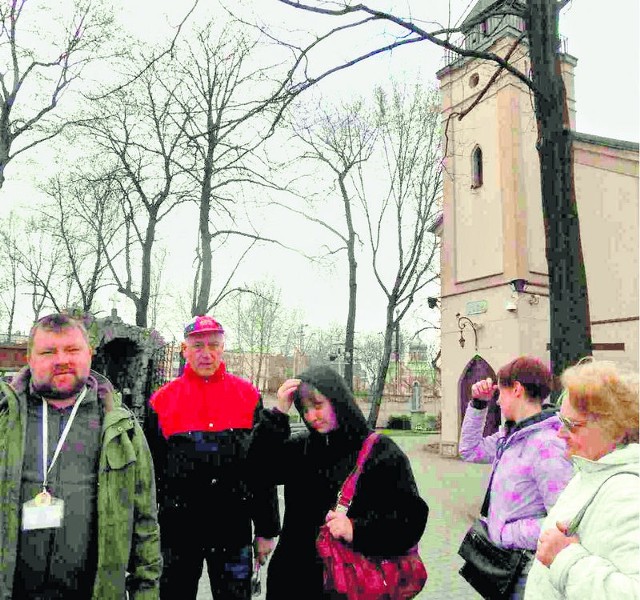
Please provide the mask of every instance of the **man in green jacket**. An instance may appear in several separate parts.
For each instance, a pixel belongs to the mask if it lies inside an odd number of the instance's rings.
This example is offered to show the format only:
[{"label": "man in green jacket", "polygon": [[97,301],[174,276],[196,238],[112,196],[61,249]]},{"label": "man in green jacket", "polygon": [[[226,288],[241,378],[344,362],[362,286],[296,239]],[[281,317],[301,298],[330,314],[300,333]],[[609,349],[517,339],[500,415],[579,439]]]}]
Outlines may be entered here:
[{"label": "man in green jacket", "polygon": [[90,370],[92,353],[85,328],[80,322],[64,314],[52,314],[37,321],[29,334],[28,365],[14,378],[11,387],[3,383],[0,392],[0,600],[35,598],[75,600],[123,600],[126,590],[131,600],[157,600],[162,569],[153,467],[147,442],[132,413],[123,405],[107,379]]}]

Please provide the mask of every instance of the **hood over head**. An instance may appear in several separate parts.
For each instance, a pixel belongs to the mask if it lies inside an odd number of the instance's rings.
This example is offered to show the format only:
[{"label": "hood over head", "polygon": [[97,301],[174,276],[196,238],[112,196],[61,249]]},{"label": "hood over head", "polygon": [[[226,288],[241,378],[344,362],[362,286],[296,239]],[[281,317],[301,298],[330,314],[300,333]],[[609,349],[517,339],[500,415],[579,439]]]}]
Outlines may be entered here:
[{"label": "hood over head", "polygon": [[[323,395],[330,400],[336,414],[338,425],[338,430],[354,440],[361,440],[369,433],[369,428],[362,412],[355,402],[354,398],[345,381],[335,370],[325,366],[316,366],[308,369],[297,376],[302,382],[315,388]],[[294,392],[294,405],[303,418],[303,413],[299,391]],[[308,428],[314,433],[316,432],[307,424]]]}]

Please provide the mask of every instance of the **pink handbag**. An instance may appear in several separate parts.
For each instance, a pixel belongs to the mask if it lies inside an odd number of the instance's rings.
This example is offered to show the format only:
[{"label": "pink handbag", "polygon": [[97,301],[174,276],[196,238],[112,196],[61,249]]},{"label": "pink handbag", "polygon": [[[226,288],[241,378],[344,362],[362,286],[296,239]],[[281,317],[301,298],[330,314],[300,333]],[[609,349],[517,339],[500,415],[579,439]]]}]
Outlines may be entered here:
[{"label": "pink handbag", "polygon": [[[350,544],[332,537],[327,525],[322,525],[316,543],[317,550],[324,563],[324,588],[328,591],[334,591],[344,595],[350,600],[407,600],[415,597],[423,588],[427,580],[427,571],[415,545],[405,555],[382,559],[372,559],[354,551]],[[339,494],[336,510],[347,511],[354,493],[358,477],[374,443],[378,440],[379,434],[371,433],[364,442],[357,459],[356,467],[345,481]]]}]

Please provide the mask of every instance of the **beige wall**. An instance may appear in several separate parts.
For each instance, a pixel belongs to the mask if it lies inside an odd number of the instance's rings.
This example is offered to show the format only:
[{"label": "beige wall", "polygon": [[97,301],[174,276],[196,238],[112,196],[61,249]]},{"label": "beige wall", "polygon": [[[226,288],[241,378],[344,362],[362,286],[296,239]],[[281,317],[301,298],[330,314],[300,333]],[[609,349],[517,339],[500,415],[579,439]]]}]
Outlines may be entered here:
[{"label": "beige wall", "polygon": [[[532,296],[525,294],[515,297],[506,285],[450,297],[443,303],[441,328],[442,338],[442,440],[444,453],[456,454],[460,424],[459,413],[458,386],[460,376],[468,362],[477,354],[490,364],[496,371],[515,356],[525,354],[537,356],[548,363],[549,355],[546,346],[548,339],[548,298],[537,297],[538,304],[532,305],[528,301]],[[464,328],[465,345],[462,349],[459,344],[460,333],[457,323],[456,312],[465,315],[467,302],[480,300],[487,301],[487,312],[469,317],[478,327],[478,351],[474,347],[474,336],[468,325]],[[507,311],[506,304],[512,301],[516,303],[517,312]]]},{"label": "beige wall", "polygon": [[[473,280],[503,273],[505,260],[505,249],[511,250],[519,236],[516,228],[518,221],[513,218],[518,209],[511,203],[505,206],[504,196],[516,197],[522,186],[521,177],[510,168],[505,171],[504,164],[513,164],[511,153],[519,153],[521,126],[519,119],[519,99],[523,92],[522,85],[504,74],[499,76],[479,105],[460,120],[456,116],[470,105],[495,72],[495,65],[468,60],[462,67],[441,74],[443,125],[446,129],[447,149],[444,189],[444,226],[447,230],[443,240],[443,265],[442,282],[444,295],[476,287]],[[474,190],[471,186],[471,155],[477,144],[483,149],[484,185]],[[470,77],[475,74],[479,75],[479,83],[474,87],[470,87]],[[471,282],[469,286],[460,286],[466,282]]]},{"label": "beige wall", "polygon": [[566,54],[562,55],[561,68],[561,72],[565,88],[569,118],[569,122],[571,130],[575,130],[576,124],[576,110],[575,87],[575,68],[578,63],[576,58]]},{"label": "beige wall", "polygon": [[[457,69],[440,71],[442,97],[443,125],[446,129],[447,155],[445,159],[442,292],[443,296],[469,291],[488,285],[497,285],[520,277],[547,286],[543,223],[541,211],[539,170],[535,153],[536,123],[529,91],[519,81],[507,74],[501,75],[479,104],[460,121],[456,115],[469,106],[495,70],[490,64],[469,61]],[[476,189],[471,188],[471,155],[477,144],[482,148],[484,161],[484,185]],[[474,88],[469,87],[470,75],[480,73],[480,83]],[[524,58],[521,65],[527,69]]]},{"label": "beige wall", "polygon": [[[470,60],[440,72],[443,120],[447,127],[442,235],[442,453],[456,455],[459,432],[458,380],[468,362],[476,355],[472,331],[465,327],[465,348],[460,348],[456,312],[465,315],[468,301],[486,300],[487,312],[469,317],[478,325],[478,354],[496,370],[517,355],[530,354],[548,362],[549,321],[548,284],[541,200],[539,163],[535,145],[537,133],[532,101],[527,90],[513,76],[503,74],[482,101],[462,120],[447,117],[468,107],[494,71],[494,66]],[[638,157],[635,153],[577,141],[574,148],[576,190],[589,292],[593,343],[624,342],[626,351],[597,351],[593,354],[638,369]],[[482,147],[484,162],[484,186],[471,190],[471,153],[477,143]],[[576,60],[567,56],[562,68],[569,96],[570,119],[574,123],[573,70]],[[515,297],[508,282],[519,277],[528,280],[528,293]],[[476,72],[481,78],[477,88],[469,88],[469,77]],[[507,302],[516,302],[517,311],[506,310]]]},{"label": "beige wall", "polygon": [[638,316],[638,244],[638,157],[627,152],[595,147],[577,143],[575,153],[575,180],[581,233],[585,263],[587,267],[587,278],[592,320],[607,320]]},{"label": "beige wall", "polygon": [[574,153],[576,190],[587,279],[592,324],[592,338],[594,343],[625,343],[625,351],[594,351],[594,357],[601,359],[612,360],[638,371],[639,258],[638,159],[637,153],[577,142]]}]

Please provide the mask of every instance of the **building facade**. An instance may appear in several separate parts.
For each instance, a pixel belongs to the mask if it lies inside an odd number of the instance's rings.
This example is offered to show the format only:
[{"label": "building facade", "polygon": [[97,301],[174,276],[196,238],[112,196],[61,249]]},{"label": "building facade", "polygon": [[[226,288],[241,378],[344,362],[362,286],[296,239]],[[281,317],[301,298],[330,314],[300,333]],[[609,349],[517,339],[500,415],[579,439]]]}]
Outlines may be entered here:
[{"label": "building facade", "polygon": [[[536,120],[530,90],[516,78],[503,70],[480,101],[462,120],[456,117],[472,104],[496,71],[495,64],[473,58],[453,58],[439,73],[445,154],[443,214],[436,231],[441,236],[442,454],[457,456],[460,426],[469,400],[471,384],[479,378],[490,376],[516,355],[530,354],[549,362],[549,319],[548,280],[541,199]],[[638,144],[581,134],[574,131],[574,167],[576,192],[589,297],[594,356],[608,359],[638,370]],[[505,9],[513,3],[493,0],[480,0],[467,18],[466,46],[506,55],[525,25],[516,14],[497,19],[489,14],[500,3]],[[575,130],[574,70],[578,61],[566,53],[562,55],[562,72],[566,87],[571,129]],[[519,70],[527,74],[530,66],[526,45],[522,42],[511,58]],[[499,407],[492,405],[485,432],[495,431],[500,421]]]}]

